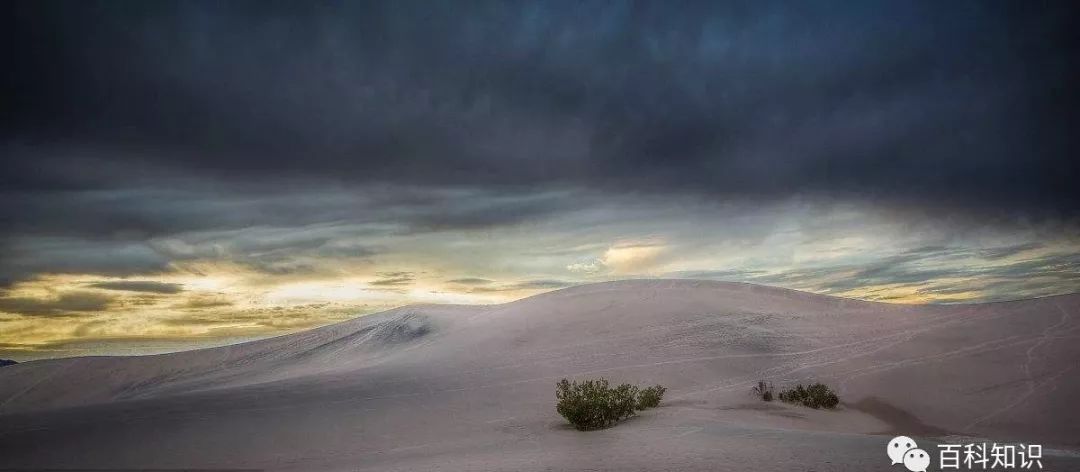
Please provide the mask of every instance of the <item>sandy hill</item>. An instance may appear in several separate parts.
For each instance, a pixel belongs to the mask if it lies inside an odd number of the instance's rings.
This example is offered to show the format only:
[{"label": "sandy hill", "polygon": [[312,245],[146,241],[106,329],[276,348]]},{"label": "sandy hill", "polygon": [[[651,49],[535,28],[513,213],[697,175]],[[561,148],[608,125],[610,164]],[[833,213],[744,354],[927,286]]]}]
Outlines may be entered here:
[{"label": "sandy hill", "polygon": [[[651,280],[615,282],[575,287],[496,306],[409,306],[305,332],[232,346],[153,356],[79,358],[28,362],[0,369],[0,468],[37,467],[149,468],[220,467],[321,470],[891,470],[883,448],[893,433],[915,436],[930,445],[956,436],[1045,444],[1047,469],[1080,470],[1080,457],[1068,451],[1080,447],[1080,341],[1080,295],[978,305],[920,306],[870,303],[752,285],[698,281]],[[554,411],[554,384],[557,379],[596,377],[639,384],[661,383],[669,388],[664,405],[610,429],[583,433],[570,429]],[[747,392],[758,378],[784,385],[819,379],[837,388],[843,404],[830,412],[754,400]]]}]

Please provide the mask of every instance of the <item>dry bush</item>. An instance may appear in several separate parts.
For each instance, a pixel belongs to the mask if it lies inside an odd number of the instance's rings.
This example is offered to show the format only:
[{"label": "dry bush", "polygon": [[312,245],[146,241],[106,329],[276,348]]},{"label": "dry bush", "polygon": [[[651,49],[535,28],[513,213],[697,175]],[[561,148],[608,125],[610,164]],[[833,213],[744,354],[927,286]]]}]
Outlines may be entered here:
[{"label": "dry bush", "polygon": [[777,397],[782,401],[799,404],[816,409],[824,408],[829,409],[835,408],[839,402],[838,396],[827,386],[821,383],[815,383],[804,388],[802,384],[798,384],[795,388],[782,390]]},{"label": "dry bush", "polygon": [[582,431],[606,427],[635,414],[635,411],[657,406],[666,388],[659,385],[642,389],[629,384],[623,384],[611,389],[607,380],[602,378],[575,382],[563,379],[556,384],[557,412],[577,429]]}]

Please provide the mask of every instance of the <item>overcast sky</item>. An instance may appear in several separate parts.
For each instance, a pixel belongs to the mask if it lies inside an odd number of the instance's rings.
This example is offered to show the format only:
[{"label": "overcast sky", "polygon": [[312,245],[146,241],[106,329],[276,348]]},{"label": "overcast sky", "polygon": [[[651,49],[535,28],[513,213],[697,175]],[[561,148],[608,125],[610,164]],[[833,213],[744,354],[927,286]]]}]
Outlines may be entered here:
[{"label": "overcast sky", "polygon": [[630,277],[679,277],[751,282],[869,300],[924,303],[999,301],[1080,291],[1080,160],[1078,154],[1080,59],[1073,2],[330,2],[25,2],[3,5],[0,144],[0,357],[28,358],[93,353],[139,353],[283,333],[408,303],[497,303],[575,284]]}]

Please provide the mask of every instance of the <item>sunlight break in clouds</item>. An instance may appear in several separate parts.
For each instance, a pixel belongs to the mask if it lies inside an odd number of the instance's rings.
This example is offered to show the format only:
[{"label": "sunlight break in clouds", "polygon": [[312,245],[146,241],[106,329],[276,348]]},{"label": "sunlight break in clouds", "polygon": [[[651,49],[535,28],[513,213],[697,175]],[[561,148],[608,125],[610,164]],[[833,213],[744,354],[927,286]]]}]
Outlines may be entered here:
[{"label": "sunlight break in clouds", "polygon": [[601,257],[592,259],[585,262],[578,262],[567,265],[567,271],[592,275],[603,273],[613,275],[646,275],[651,273],[651,269],[655,269],[668,248],[661,242],[619,242],[608,248]]}]

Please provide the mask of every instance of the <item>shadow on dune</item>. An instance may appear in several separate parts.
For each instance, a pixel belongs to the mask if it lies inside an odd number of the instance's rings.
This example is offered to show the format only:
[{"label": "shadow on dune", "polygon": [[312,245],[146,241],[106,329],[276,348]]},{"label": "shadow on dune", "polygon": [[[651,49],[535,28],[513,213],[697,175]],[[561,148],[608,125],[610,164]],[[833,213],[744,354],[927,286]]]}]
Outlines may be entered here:
[{"label": "shadow on dune", "polygon": [[887,430],[879,432],[877,434],[896,434],[926,436],[941,436],[950,435],[949,431],[927,424],[918,417],[877,397],[868,397],[848,405],[849,407],[868,414],[884,422],[891,427]]}]

